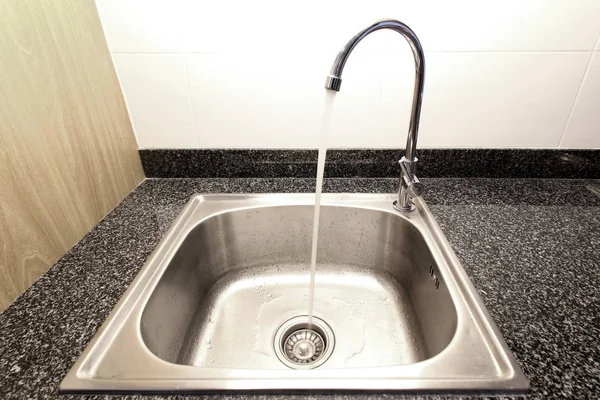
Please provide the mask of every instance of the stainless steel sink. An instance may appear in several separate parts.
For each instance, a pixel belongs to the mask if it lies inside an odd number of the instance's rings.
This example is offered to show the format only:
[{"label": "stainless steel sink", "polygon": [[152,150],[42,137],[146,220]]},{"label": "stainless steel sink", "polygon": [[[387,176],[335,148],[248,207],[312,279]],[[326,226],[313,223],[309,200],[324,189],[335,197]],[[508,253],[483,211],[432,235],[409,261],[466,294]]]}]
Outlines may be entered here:
[{"label": "stainless steel sink", "polygon": [[174,391],[254,389],[325,389],[520,392],[528,390],[528,383],[424,202],[419,197],[415,201],[417,211],[404,215],[392,209],[392,195],[323,195],[315,295],[315,320],[309,325],[307,320],[313,195],[197,195],[185,208],[90,344],[60,385],[61,392],[106,391]]}]

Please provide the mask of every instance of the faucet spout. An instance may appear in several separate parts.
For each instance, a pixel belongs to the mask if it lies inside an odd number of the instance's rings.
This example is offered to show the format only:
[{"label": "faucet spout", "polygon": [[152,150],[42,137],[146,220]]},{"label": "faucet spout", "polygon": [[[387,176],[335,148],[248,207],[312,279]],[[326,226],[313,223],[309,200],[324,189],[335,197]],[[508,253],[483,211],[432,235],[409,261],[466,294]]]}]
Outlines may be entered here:
[{"label": "faucet spout", "polygon": [[405,152],[405,156],[401,162],[401,175],[398,199],[394,206],[398,211],[410,211],[414,209],[411,199],[420,195],[421,190],[415,191],[413,186],[409,189],[410,184],[418,183],[415,173],[417,160],[416,153],[418,133],[424,84],[425,66],[423,49],[417,36],[408,26],[398,20],[384,20],[375,23],[360,32],[351,39],[338,54],[331,68],[330,75],[326,78],[325,89],[339,91],[341,86],[343,69],[352,51],[361,40],[373,32],[383,29],[390,29],[399,33],[406,39],[412,50],[415,66],[415,75],[412,108]]}]

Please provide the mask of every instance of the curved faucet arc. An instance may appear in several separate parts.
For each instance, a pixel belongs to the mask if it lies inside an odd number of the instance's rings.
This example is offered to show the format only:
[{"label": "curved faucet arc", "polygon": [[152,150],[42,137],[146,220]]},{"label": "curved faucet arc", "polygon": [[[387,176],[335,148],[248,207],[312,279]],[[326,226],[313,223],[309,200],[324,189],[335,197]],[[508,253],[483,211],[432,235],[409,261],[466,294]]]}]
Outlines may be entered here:
[{"label": "curved faucet arc", "polygon": [[415,79],[412,106],[405,155],[400,161],[401,169],[401,179],[398,200],[394,205],[398,211],[411,211],[415,208],[410,199],[421,195],[422,187],[415,174],[417,157],[416,150],[424,84],[425,66],[424,53],[420,42],[415,33],[405,24],[396,20],[384,20],[375,23],[360,32],[351,39],[337,55],[331,69],[330,75],[326,78],[325,89],[339,91],[341,86],[343,69],[352,51],[361,40],[373,32],[383,29],[389,29],[400,33],[407,41],[412,50],[415,66]]}]

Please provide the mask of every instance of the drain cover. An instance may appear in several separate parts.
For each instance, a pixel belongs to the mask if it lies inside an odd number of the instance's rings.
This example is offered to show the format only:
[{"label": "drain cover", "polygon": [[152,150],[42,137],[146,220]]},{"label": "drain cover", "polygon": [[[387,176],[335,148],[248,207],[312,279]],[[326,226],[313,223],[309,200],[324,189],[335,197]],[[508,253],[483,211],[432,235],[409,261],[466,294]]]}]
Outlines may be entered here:
[{"label": "drain cover", "polygon": [[294,332],[285,339],[284,347],[285,355],[292,361],[299,364],[306,363],[310,363],[315,361],[322,355],[324,347],[324,342],[321,336],[313,330],[306,329],[302,329]]},{"label": "drain cover", "polygon": [[308,369],[315,368],[323,364],[330,356],[334,347],[334,337],[333,332],[329,326],[324,321],[319,318],[313,317],[312,324],[308,325],[308,316],[298,316],[287,321],[279,328],[275,336],[274,345],[277,356],[286,366],[296,369]]}]

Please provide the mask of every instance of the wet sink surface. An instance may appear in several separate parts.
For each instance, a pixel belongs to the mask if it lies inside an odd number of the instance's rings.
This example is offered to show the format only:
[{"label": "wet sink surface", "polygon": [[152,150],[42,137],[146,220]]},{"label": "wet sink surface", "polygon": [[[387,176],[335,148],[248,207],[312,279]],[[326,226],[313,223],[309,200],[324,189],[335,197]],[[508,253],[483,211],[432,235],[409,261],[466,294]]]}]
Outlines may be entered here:
[{"label": "wet sink surface", "polygon": [[[142,336],[149,349],[159,357],[172,363],[210,367],[288,369],[274,355],[274,335],[280,325],[289,319],[307,313],[310,258],[311,206],[276,206],[220,214],[195,227],[184,240],[150,298],[141,320]],[[331,326],[336,339],[336,350],[322,368],[371,367],[416,363],[439,353],[452,340],[456,327],[456,312],[445,284],[431,280],[430,269],[437,270],[434,259],[419,231],[407,220],[390,213],[360,208],[325,206],[322,210],[315,299],[315,314]]]},{"label": "wet sink surface", "polygon": [[315,314],[326,328],[308,344],[313,351],[317,345],[326,349],[313,370],[312,361],[282,362],[282,354],[303,341],[304,336],[291,337],[305,323],[276,336],[289,320],[307,318],[313,195],[199,195],[188,204],[97,335],[60,386],[62,391],[109,390],[157,391],[223,389],[372,389],[524,391],[528,384],[424,202],[417,202],[417,211],[404,216],[391,209],[392,195],[327,195],[323,197],[315,294]]}]

